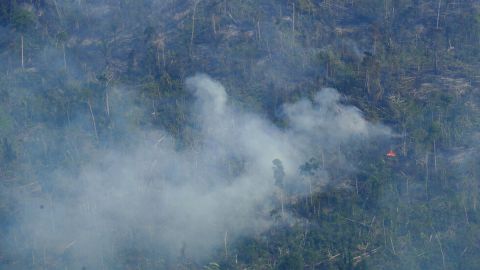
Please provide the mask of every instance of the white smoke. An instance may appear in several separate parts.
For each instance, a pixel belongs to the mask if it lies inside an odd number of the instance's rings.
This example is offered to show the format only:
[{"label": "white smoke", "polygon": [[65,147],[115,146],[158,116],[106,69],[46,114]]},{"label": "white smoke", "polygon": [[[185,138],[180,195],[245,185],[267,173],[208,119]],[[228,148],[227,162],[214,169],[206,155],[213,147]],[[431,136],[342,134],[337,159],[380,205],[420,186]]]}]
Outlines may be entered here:
[{"label": "white smoke", "polygon": [[276,158],[282,162],[286,180],[292,182],[299,181],[299,167],[312,157],[317,156],[319,150],[356,142],[357,138],[369,139],[389,135],[389,130],[382,126],[368,122],[355,107],[342,105],[339,100],[340,96],[335,89],[323,89],[315,97],[314,101],[304,100],[284,106],[288,128],[280,128],[258,115],[240,110],[230,105],[225,89],[220,83],[205,75],[197,75],[186,80],[186,85],[196,97],[194,115],[199,131],[198,145],[180,150],[175,147],[174,138],[161,131],[141,131],[133,134],[143,139],[131,150],[122,149],[122,145],[116,145],[109,150],[92,156],[89,164],[80,168],[79,177],[57,171],[52,178],[65,185],[64,192],[37,196],[23,192],[15,194],[23,207],[18,223],[10,232],[12,253],[20,255],[31,254],[44,254],[47,261],[63,258],[63,263],[73,267],[86,265],[96,268],[109,268],[116,263],[115,258],[126,249],[146,250],[159,253],[158,257],[165,256],[203,257],[223,242],[226,233],[231,238],[241,235],[262,232],[271,225],[270,211],[278,206],[273,199],[276,187],[271,163]]}]

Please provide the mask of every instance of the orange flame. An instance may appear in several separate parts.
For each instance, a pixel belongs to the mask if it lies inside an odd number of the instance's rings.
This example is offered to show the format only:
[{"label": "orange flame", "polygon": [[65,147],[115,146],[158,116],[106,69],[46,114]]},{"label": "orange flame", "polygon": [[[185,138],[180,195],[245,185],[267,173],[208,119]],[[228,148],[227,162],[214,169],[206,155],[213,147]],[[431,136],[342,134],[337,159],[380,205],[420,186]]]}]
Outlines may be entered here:
[{"label": "orange flame", "polygon": [[391,158],[396,157],[396,153],[392,150],[390,150],[386,155],[386,156]]}]

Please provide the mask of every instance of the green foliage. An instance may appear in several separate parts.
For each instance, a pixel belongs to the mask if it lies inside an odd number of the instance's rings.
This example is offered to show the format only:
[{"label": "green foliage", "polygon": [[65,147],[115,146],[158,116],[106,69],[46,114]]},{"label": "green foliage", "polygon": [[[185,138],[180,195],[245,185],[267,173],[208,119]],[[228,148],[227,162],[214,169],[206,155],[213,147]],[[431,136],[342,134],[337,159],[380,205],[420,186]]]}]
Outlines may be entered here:
[{"label": "green foliage", "polygon": [[304,261],[302,256],[300,253],[294,252],[294,253],[283,256],[280,260],[280,262],[276,268],[276,269],[281,270],[289,270],[304,269]]},{"label": "green foliage", "polygon": [[[184,78],[198,71],[209,73],[226,85],[233,103],[243,109],[262,113],[282,128],[286,126],[281,107],[285,103],[312,96],[322,87],[336,87],[349,103],[358,106],[369,120],[385,123],[394,130],[390,146],[377,145],[373,154],[363,153],[350,176],[336,178],[332,172],[330,184],[306,196],[292,196],[285,199],[290,219],[273,219],[270,230],[234,240],[228,258],[221,250],[206,261],[187,265],[190,269],[478,269],[480,223],[477,140],[480,123],[479,85],[480,41],[480,14],[475,1],[441,1],[439,23],[437,28],[437,1],[384,0],[338,1],[205,0],[198,2],[193,28],[193,9],[189,1],[168,1],[160,19],[155,1],[123,0],[113,4],[106,0],[106,17],[96,18],[83,0],[69,7],[70,1],[56,1],[59,7],[47,1],[0,1],[0,25],[6,29],[1,41],[0,114],[0,176],[3,183],[20,186],[39,177],[33,168],[40,167],[50,170],[81,167],[82,161],[75,140],[90,141],[83,151],[94,152],[112,139],[120,137],[116,128],[152,127],[164,130],[175,137],[178,146],[188,148],[195,146],[198,131],[191,110],[192,95],[183,87]],[[118,261],[118,268],[166,267],[163,258],[132,249],[124,252],[125,265]],[[321,157],[328,164],[338,162],[333,155],[324,157],[318,155],[300,166],[301,176],[313,181],[321,169]],[[26,59],[29,69],[18,71],[15,66],[20,56],[12,29],[21,34],[29,41]],[[116,121],[118,109],[107,107],[107,97],[136,105],[133,109],[121,112],[123,121]],[[273,176],[281,188],[286,180],[281,161],[273,162]],[[18,210],[11,208],[2,198],[0,202],[0,224]],[[234,175],[246,165],[240,160],[228,160]],[[398,153],[398,159],[386,159],[383,153],[390,147]],[[129,96],[116,96],[112,89],[118,86],[128,89]],[[53,146],[58,143],[67,144],[68,151],[60,153]],[[66,132],[64,128],[77,121],[83,124]],[[93,135],[92,114],[95,118],[97,134]],[[161,266],[149,263],[162,261]]]},{"label": "green foliage", "polygon": [[35,15],[31,12],[30,11],[19,8],[17,9],[16,9],[12,16],[12,22],[11,22],[14,28],[18,31],[22,33],[24,33],[30,29],[33,25],[35,21]]},{"label": "green foliage", "polygon": [[3,138],[10,136],[11,136],[11,132],[13,131],[12,119],[11,118],[4,110],[0,109],[0,137]]}]

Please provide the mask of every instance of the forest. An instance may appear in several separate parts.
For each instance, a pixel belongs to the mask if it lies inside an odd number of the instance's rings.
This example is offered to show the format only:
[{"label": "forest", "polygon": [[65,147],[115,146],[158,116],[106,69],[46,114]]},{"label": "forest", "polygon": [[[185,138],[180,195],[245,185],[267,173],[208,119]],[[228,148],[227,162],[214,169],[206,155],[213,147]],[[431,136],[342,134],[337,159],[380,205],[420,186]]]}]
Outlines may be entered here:
[{"label": "forest", "polygon": [[480,154],[480,2],[471,0],[0,0],[0,269],[196,269],[209,270],[238,269],[409,269],[480,269]]}]

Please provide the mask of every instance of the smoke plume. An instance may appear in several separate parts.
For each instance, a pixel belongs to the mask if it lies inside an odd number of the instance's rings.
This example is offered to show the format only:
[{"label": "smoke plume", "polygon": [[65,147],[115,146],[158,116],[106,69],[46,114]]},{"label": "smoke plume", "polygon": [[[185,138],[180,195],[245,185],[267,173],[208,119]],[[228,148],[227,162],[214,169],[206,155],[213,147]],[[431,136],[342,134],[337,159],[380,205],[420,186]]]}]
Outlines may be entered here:
[{"label": "smoke plume", "polygon": [[[375,138],[389,137],[389,128],[366,121],[359,109],[341,103],[340,95],[335,89],[323,89],[316,94],[313,100],[304,99],[292,104],[285,104],[283,108],[286,126],[281,128],[261,116],[235,107],[230,101],[222,84],[206,75],[197,75],[187,79],[185,85],[195,97],[192,116],[195,124],[196,142],[192,147],[177,148],[174,137],[163,131],[126,127],[124,138],[135,138],[128,144],[112,143],[105,149],[88,153],[89,162],[76,168],[76,174],[65,169],[47,173],[41,181],[55,183],[50,190],[30,187],[12,188],[9,193],[19,205],[17,215],[10,226],[2,245],[13,260],[33,261],[52,269],[63,266],[102,269],[119,267],[127,261],[126,254],[150,254],[159,259],[158,264],[166,263],[159,258],[175,258],[182,257],[201,258],[239,236],[260,233],[272,225],[271,210],[280,208],[275,191],[281,188],[287,193],[301,196],[306,189],[301,179],[299,168],[312,158],[320,158],[321,154],[332,153],[346,145],[357,145]],[[118,111],[133,111],[137,109],[122,98],[122,90],[111,89],[111,115]],[[318,185],[330,182],[328,161],[316,174]],[[77,138],[77,147],[89,149],[89,144]],[[348,162],[344,161],[335,166],[346,166]],[[285,184],[279,184],[279,174]]]}]

